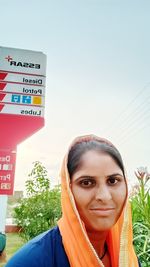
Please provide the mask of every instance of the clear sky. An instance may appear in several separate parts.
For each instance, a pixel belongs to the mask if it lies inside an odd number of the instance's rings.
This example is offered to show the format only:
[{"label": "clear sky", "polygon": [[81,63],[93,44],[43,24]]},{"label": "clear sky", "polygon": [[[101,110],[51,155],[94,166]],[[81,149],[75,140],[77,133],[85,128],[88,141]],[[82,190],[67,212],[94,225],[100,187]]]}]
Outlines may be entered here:
[{"label": "clear sky", "polygon": [[53,184],[58,182],[59,168],[64,154],[70,141],[78,135],[91,133],[108,138],[117,146],[123,157],[130,181],[134,182],[134,171],[137,167],[146,166],[150,169],[150,144],[149,140],[150,132],[150,36],[149,32],[150,26],[150,1],[146,0],[55,0],[31,0],[23,1],[15,0],[11,1],[5,0],[0,0],[0,8],[1,12],[0,19],[1,30],[0,37],[0,46],[28,49],[44,52],[47,56],[47,77],[45,127],[30,138],[18,146],[15,185],[15,189],[23,189],[25,180],[32,167],[32,162],[39,160],[45,165]]}]

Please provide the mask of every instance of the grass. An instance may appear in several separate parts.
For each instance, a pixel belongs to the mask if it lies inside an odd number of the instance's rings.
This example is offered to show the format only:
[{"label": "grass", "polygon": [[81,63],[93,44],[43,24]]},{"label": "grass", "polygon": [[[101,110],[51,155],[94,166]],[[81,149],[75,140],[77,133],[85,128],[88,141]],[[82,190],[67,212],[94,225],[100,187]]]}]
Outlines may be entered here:
[{"label": "grass", "polygon": [[24,244],[24,242],[20,236],[16,233],[9,233],[8,232],[7,237],[6,241],[7,239],[6,248],[6,253],[7,257],[5,262],[4,263],[0,263],[0,267],[4,267],[6,263],[13,254]]}]

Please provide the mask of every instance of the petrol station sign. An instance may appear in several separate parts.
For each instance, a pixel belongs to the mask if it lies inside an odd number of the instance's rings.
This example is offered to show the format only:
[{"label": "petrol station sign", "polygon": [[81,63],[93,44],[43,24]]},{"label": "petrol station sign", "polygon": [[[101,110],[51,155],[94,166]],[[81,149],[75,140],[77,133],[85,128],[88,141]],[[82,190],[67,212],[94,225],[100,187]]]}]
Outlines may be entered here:
[{"label": "petrol station sign", "polygon": [[16,151],[6,150],[1,150],[0,153],[0,192],[5,192],[5,194],[13,194],[14,180],[15,169],[16,155]]},{"label": "petrol station sign", "polygon": [[[15,152],[13,155],[12,151],[16,151],[17,144],[18,144],[30,136],[44,126],[45,95],[46,73],[46,55],[41,52],[19,49],[3,47],[0,47],[0,194],[13,194],[15,163]],[[12,169],[6,170],[6,165],[10,165]],[[3,159],[10,159],[9,163]],[[7,151],[6,156],[4,151]]]}]

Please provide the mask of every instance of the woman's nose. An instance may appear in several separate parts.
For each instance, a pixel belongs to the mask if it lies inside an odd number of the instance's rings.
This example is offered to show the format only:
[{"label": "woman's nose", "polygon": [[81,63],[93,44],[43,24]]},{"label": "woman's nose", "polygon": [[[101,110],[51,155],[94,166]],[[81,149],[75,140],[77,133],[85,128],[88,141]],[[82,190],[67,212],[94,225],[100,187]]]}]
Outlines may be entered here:
[{"label": "woman's nose", "polygon": [[112,199],[112,196],[110,190],[107,185],[101,185],[97,188],[96,193],[96,197],[95,195],[96,199],[96,200],[104,202],[108,201]]}]

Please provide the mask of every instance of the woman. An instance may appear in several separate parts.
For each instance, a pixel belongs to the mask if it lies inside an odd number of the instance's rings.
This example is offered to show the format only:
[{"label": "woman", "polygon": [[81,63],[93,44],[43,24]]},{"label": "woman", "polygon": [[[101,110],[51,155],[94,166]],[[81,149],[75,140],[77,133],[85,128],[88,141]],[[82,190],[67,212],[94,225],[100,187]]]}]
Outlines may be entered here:
[{"label": "woman", "polygon": [[123,163],[119,152],[109,141],[92,135],[77,138],[71,145],[67,154],[64,159],[61,172],[62,186],[62,217],[58,222],[58,226],[35,238],[28,243],[21,249],[17,253],[8,263],[5,267],[70,267],[98,267],[102,266],[109,267],[136,267],[140,266],[133,248],[132,239],[132,227],[130,207],[127,200],[127,185]]}]

